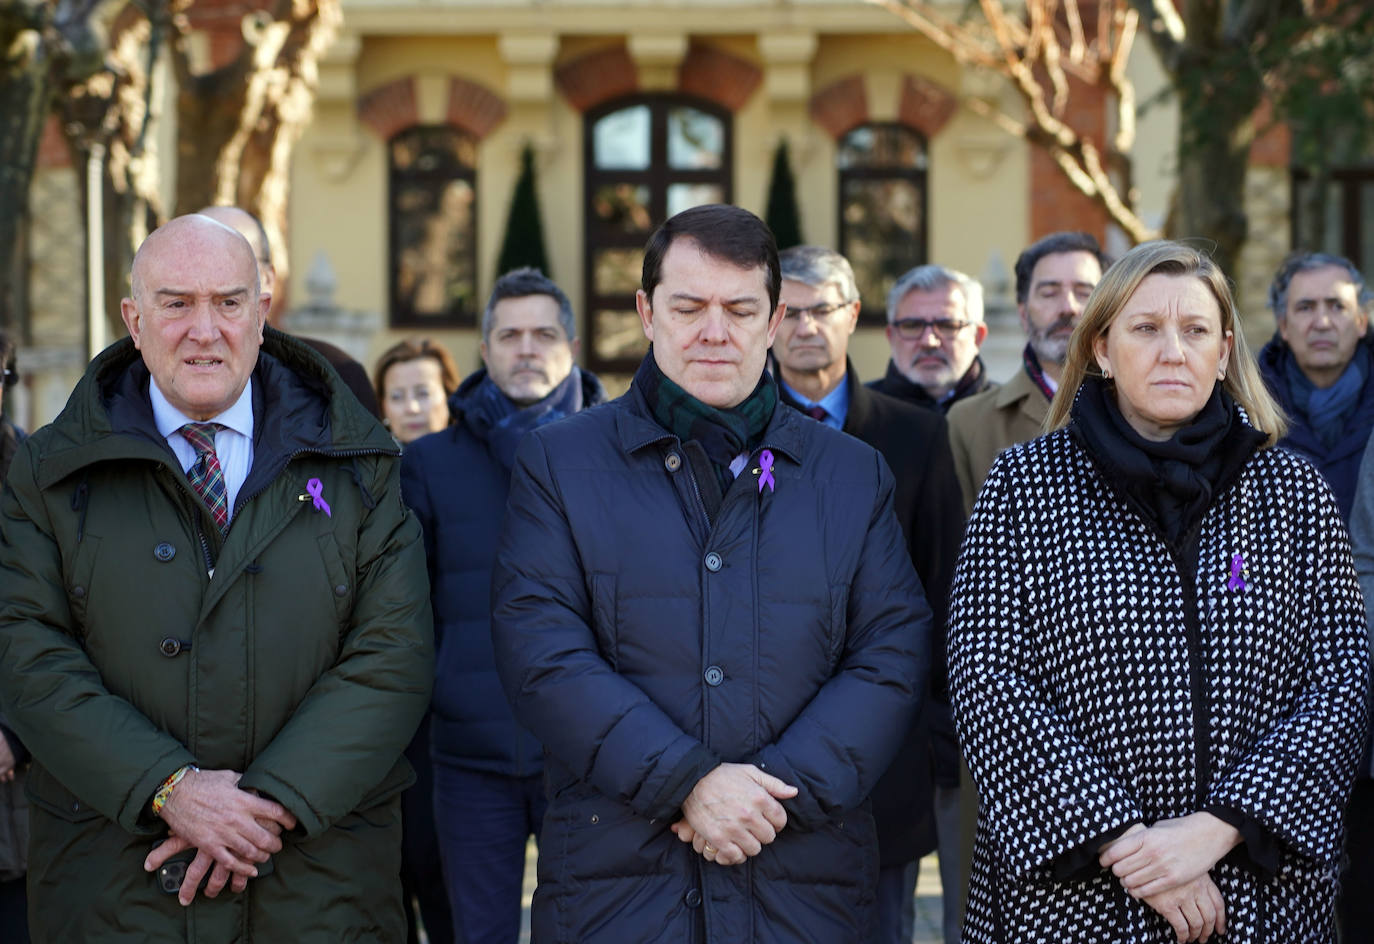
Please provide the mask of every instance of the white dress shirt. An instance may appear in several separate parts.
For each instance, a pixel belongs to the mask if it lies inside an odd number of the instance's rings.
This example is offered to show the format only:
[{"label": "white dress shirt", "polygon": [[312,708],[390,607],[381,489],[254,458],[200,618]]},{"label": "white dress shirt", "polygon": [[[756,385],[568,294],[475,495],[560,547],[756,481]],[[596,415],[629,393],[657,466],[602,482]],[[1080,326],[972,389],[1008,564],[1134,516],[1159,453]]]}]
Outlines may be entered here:
[{"label": "white dress shirt", "polygon": [[[238,399],[227,410],[207,421],[224,426],[215,433],[215,450],[224,476],[230,521],[234,514],[236,498],[252,466],[254,421],[252,406],[252,381],[251,377]],[[194,421],[170,404],[154,379],[150,377],[149,395],[158,432],[163,435],[181,464],[183,472],[187,472],[198,458],[195,449],[179,432],[180,428]]]}]

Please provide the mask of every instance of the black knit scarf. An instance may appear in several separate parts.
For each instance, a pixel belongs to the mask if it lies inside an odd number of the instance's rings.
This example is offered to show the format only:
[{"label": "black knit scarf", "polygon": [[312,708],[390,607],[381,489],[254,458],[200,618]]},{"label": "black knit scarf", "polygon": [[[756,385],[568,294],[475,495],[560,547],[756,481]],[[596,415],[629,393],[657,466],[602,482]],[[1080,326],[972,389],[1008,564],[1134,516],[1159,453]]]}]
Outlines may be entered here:
[{"label": "black knit scarf", "polygon": [[1108,482],[1131,498],[1161,530],[1171,547],[1180,548],[1207,511],[1216,495],[1233,480],[1266,437],[1239,418],[1237,406],[1218,383],[1196,418],[1163,443],[1145,439],[1131,427],[1119,408],[1114,388],[1099,378],[1089,377],[1083,382],[1071,408],[1071,432],[1107,474]]},{"label": "black knit scarf", "polygon": [[714,408],[698,400],[669,378],[658,367],[651,347],[636,372],[633,383],[643,396],[654,418],[661,426],[684,442],[695,441],[702,447],[716,471],[723,495],[735,478],[729,466],[740,454],[750,451],[758,444],[775,410],[778,400],[777,384],[765,369],[754,390],[743,402],[730,409]]}]

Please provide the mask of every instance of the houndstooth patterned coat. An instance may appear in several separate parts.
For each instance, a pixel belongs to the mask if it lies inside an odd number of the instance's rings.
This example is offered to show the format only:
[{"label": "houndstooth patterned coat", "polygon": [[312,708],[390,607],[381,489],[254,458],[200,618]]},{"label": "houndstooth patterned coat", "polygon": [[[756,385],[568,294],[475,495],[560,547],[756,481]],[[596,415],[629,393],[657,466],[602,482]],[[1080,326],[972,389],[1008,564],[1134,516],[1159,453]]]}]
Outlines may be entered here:
[{"label": "houndstooth patterned coat", "polygon": [[[1343,524],[1328,488],[1309,463],[1281,449],[1260,449],[1205,514],[1195,580],[1183,580],[1167,546],[1099,472],[1081,446],[1064,429],[1005,451],[992,468],[968,525],[954,586],[949,645],[951,684],[960,739],[982,801],[963,942],[1174,942],[1168,923],[1103,870],[1081,881],[1054,881],[1055,859],[1122,825],[1182,816],[1210,805],[1229,806],[1259,821],[1281,844],[1278,874],[1267,881],[1225,859],[1211,872],[1227,908],[1227,944],[1329,942],[1343,815],[1364,736],[1367,663],[1364,609]],[[1236,554],[1242,558],[1241,589],[1230,579]]]}]

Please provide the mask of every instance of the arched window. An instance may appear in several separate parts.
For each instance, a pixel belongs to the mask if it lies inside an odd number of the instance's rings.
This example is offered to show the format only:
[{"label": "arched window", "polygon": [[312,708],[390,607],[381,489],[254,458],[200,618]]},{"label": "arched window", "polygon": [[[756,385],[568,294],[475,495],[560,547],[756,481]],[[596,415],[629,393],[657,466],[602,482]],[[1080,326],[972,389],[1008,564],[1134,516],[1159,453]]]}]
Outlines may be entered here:
[{"label": "arched window", "polygon": [[696,205],[731,202],[731,122],[729,113],[713,105],[683,96],[663,95],[622,99],[588,111],[585,124],[586,212],[586,289],[587,357],[590,368],[603,372],[633,372],[646,348],[635,306],[635,294],[640,285],[644,245],[655,228],[671,215]]},{"label": "arched window", "polygon": [[389,143],[390,179],[389,191],[391,322],[396,327],[474,327],[480,306],[477,297],[476,241],[475,138],[449,126],[416,126],[396,134]]},{"label": "arched window", "polygon": [[884,324],[887,292],[900,274],[927,260],[927,153],[924,138],[909,128],[896,124],[872,123],[851,130],[840,141],[837,159],[839,174],[839,250],[852,263],[863,304],[860,317],[864,323]]}]

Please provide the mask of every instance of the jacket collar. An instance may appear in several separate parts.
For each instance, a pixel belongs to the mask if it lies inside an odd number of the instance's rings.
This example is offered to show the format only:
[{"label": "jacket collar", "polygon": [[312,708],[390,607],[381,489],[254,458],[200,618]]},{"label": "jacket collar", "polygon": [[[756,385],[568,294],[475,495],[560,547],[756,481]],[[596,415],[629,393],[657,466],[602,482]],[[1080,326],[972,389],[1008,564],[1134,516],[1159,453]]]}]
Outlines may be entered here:
[{"label": "jacket collar", "polygon": [[1025,401],[1023,408],[1028,414],[1040,414],[1041,418],[1048,413],[1049,401],[1045,398],[1042,392],[1023,366],[1014,376],[998,389],[995,395],[995,406],[1001,410],[1014,405],[1020,401]]},{"label": "jacket collar", "polygon": [[[641,392],[631,384],[630,389],[615,402],[621,407],[616,412],[617,435],[622,449],[629,455],[654,444],[664,442],[679,443],[678,437],[665,429],[656,422]],[[781,396],[761,440],[759,449],[765,448],[784,455],[794,463],[800,464],[803,451],[804,430],[801,425],[801,417],[794,408],[787,406]]]},{"label": "jacket collar", "polygon": [[[375,453],[399,455],[399,448],[378,422],[360,406],[336,374],[319,353],[269,326],[254,370],[253,403],[255,418],[254,470],[268,470],[303,452],[356,454]],[[39,486],[46,488],[89,464],[108,460],[143,459],[177,465],[165,440],[157,431],[147,391],[149,373],[131,340],[126,337],[112,345],[94,359],[45,438],[41,463],[35,468]]]}]

